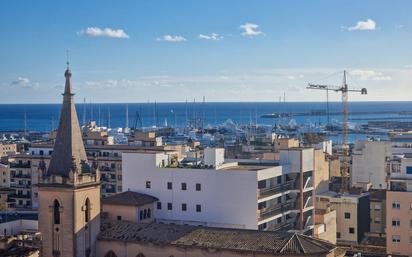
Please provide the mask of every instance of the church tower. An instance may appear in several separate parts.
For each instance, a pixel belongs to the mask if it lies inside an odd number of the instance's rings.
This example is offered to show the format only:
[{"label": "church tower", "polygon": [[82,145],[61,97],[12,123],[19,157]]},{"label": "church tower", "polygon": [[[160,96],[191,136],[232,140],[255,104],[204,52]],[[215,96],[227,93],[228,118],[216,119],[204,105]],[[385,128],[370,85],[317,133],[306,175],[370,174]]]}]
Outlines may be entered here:
[{"label": "church tower", "polygon": [[71,85],[71,72],[68,66],[64,75],[66,79],[58,129],[49,167],[45,167],[44,162],[39,165],[39,214],[39,227],[42,237],[41,257],[90,257],[95,256],[96,249],[96,239],[100,229],[100,174],[96,164],[89,165],[83,142],[79,123],[75,107]]}]

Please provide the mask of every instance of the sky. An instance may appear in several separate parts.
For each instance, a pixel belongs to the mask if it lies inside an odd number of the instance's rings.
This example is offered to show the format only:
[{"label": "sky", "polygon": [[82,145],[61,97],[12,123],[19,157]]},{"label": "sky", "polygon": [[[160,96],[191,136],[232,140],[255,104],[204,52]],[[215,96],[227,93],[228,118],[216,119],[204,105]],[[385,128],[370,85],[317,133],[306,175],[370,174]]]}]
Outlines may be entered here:
[{"label": "sky", "polygon": [[[343,70],[348,70],[348,83],[351,88],[368,88],[368,96],[352,93],[349,98],[354,101],[407,101],[412,99],[412,19],[410,15],[412,1],[391,0],[299,1],[292,0],[284,1],[261,0],[257,1],[231,0],[183,1],[137,0],[111,1],[107,0],[83,1],[44,1],[1,0],[0,5],[0,103],[60,103],[64,84],[64,73],[68,56],[73,75],[72,80],[77,102],[86,99],[95,103],[124,102],[179,102],[199,100],[204,96],[207,101],[277,101],[285,95],[286,101],[325,101],[325,92],[305,89],[308,83],[316,83],[341,86]],[[337,93],[331,93],[331,101],[339,101],[341,96]]]}]

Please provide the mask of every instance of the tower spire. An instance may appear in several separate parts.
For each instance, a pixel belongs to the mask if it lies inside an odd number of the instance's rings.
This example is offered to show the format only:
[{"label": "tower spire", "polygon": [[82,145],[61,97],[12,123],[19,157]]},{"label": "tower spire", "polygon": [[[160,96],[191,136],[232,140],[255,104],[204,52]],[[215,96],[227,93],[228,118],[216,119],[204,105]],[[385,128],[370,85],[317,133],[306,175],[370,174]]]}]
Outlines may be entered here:
[{"label": "tower spire", "polygon": [[68,66],[64,74],[66,79],[64,91],[58,130],[57,131],[57,135],[53,151],[47,175],[59,175],[65,177],[69,177],[70,171],[79,173],[86,172],[91,169],[87,163],[87,158],[83,142],[79,123],[75,107],[73,96],[74,96],[71,85],[71,78],[72,74]]}]

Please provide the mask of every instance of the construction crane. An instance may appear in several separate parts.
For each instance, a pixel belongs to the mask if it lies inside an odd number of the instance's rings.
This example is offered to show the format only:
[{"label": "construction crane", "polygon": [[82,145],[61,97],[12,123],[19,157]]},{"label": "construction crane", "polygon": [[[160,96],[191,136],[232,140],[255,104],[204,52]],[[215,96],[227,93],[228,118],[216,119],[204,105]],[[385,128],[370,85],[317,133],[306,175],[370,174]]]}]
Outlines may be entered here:
[{"label": "construction crane", "polygon": [[[342,186],[341,191],[346,192],[349,188],[349,156],[348,133],[349,128],[348,123],[348,92],[355,92],[360,93],[363,95],[367,94],[367,88],[357,89],[349,89],[346,78],[346,72],[344,69],[343,74],[343,81],[342,86],[338,86],[319,84],[314,84],[308,83],[307,89],[325,90],[327,93],[327,99],[328,97],[328,92],[331,91],[337,92],[341,92],[342,96],[342,154],[343,156],[341,164],[342,164],[341,169]],[[329,115],[329,109],[327,114]],[[329,99],[326,100],[329,102]]]}]

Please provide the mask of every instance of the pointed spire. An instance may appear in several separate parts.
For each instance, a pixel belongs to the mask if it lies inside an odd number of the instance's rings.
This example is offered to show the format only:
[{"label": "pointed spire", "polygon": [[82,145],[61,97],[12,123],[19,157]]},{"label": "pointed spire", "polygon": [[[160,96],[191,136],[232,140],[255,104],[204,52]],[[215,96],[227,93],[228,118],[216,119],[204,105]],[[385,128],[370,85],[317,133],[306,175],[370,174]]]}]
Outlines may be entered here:
[{"label": "pointed spire", "polygon": [[71,85],[71,77],[72,73],[68,67],[64,74],[66,79],[64,92],[63,95],[63,104],[62,104],[58,130],[56,139],[50,163],[48,171],[48,175],[59,175],[65,177],[69,177],[70,172],[75,172],[80,173],[90,171],[90,167],[87,162],[87,158],[83,142],[79,123],[75,107]]}]

